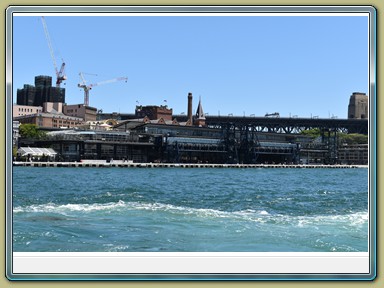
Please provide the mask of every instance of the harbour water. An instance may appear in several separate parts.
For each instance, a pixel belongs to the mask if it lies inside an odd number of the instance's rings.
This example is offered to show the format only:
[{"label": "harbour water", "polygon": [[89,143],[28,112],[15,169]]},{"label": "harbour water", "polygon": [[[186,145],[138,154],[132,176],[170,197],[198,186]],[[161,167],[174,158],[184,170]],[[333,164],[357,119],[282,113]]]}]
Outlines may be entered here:
[{"label": "harbour water", "polygon": [[269,252],[350,252],[368,251],[368,168],[351,169],[307,169],[273,168],[235,169],[205,168],[195,169],[177,168],[141,169],[137,168],[13,167],[13,252],[25,252],[63,251],[70,252]]}]

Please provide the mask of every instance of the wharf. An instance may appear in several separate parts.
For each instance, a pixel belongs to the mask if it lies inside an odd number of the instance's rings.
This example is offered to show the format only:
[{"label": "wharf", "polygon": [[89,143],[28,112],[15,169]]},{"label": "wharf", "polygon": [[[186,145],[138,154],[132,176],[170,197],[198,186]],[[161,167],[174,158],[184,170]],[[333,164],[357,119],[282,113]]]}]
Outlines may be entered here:
[{"label": "wharf", "polygon": [[110,167],[133,168],[243,168],[241,169],[250,168],[298,168],[302,169],[325,168],[341,169],[350,168],[368,168],[368,165],[339,165],[305,164],[219,164],[185,163],[143,163],[121,162],[114,162],[110,163],[104,162],[97,161],[93,162],[13,162],[13,166],[32,167],[80,167],[78,168],[87,167],[95,167],[106,168]]}]

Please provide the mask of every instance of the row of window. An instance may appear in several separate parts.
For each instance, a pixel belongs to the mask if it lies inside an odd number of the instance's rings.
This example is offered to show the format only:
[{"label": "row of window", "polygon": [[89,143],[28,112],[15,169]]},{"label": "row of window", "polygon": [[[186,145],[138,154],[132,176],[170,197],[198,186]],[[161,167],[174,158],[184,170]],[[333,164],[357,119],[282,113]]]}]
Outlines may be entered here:
[{"label": "row of window", "polygon": [[68,109],[67,108],[66,113],[73,113],[73,112],[77,113],[77,109]]},{"label": "row of window", "polygon": [[[41,109],[25,108],[18,108],[18,111],[21,112],[28,112],[32,113],[33,111],[33,113],[42,112],[42,111]],[[24,113],[23,115],[25,115]]]},{"label": "row of window", "polygon": [[368,159],[368,153],[355,153],[357,154],[353,153],[340,153],[339,155],[339,159],[343,160],[344,159],[356,160],[359,159]]},{"label": "row of window", "polygon": [[28,113],[19,113],[18,117],[19,116],[26,116],[31,114]]},{"label": "row of window", "polygon": [[53,124],[62,124],[74,126],[74,125],[78,125],[81,123],[72,121],[60,120],[56,120],[54,119],[52,120]]}]

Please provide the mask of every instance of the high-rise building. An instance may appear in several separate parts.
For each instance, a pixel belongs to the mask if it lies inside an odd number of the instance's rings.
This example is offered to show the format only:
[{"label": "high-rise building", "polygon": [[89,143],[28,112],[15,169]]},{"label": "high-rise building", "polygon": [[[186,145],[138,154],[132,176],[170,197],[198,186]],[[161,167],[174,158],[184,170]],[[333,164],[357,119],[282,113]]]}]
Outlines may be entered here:
[{"label": "high-rise building", "polygon": [[41,76],[35,76],[35,85],[37,88],[40,87],[42,88],[47,87],[51,87],[52,85],[52,77],[48,76],[39,75]]},{"label": "high-rise building", "polygon": [[17,104],[20,105],[30,106],[34,106],[36,93],[36,89],[33,85],[29,85],[25,84],[23,89],[17,89]]},{"label": "high-rise building", "polygon": [[35,77],[35,86],[31,85],[24,85],[24,88],[17,90],[17,105],[38,106],[43,106],[43,103],[48,102],[58,102],[65,103],[65,89],[58,87],[52,87],[52,77],[40,75]]}]

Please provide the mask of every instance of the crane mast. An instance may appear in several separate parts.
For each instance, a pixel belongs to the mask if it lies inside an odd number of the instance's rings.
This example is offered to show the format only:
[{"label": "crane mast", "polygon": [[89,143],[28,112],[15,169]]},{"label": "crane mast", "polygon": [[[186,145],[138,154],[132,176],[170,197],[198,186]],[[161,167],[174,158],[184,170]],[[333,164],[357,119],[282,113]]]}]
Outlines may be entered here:
[{"label": "crane mast", "polygon": [[[81,81],[82,82],[78,84],[78,87],[82,88],[84,91],[84,106],[89,106],[89,92],[92,88],[93,87],[106,84],[124,80],[126,83],[128,79],[127,77],[119,77],[108,80],[102,81],[95,83],[87,85],[84,75],[85,73],[80,72],[79,74]],[[92,74],[90,75],[94,75],[98,76],[96,74]]]},{"label": "crane mast", "polygon": [[65,62],[64,64],[64,61],[61,65],[60,70],[58,70],[54,53],[52,45],[46,22],[44,16],[41,16],[41,18],[44,30],[45,35],[47,40],[50,53],[53,63],[56,75],[56,87],[60,87],[60,85],[62,81],[67,79],[66,75],[64,75]]}]

